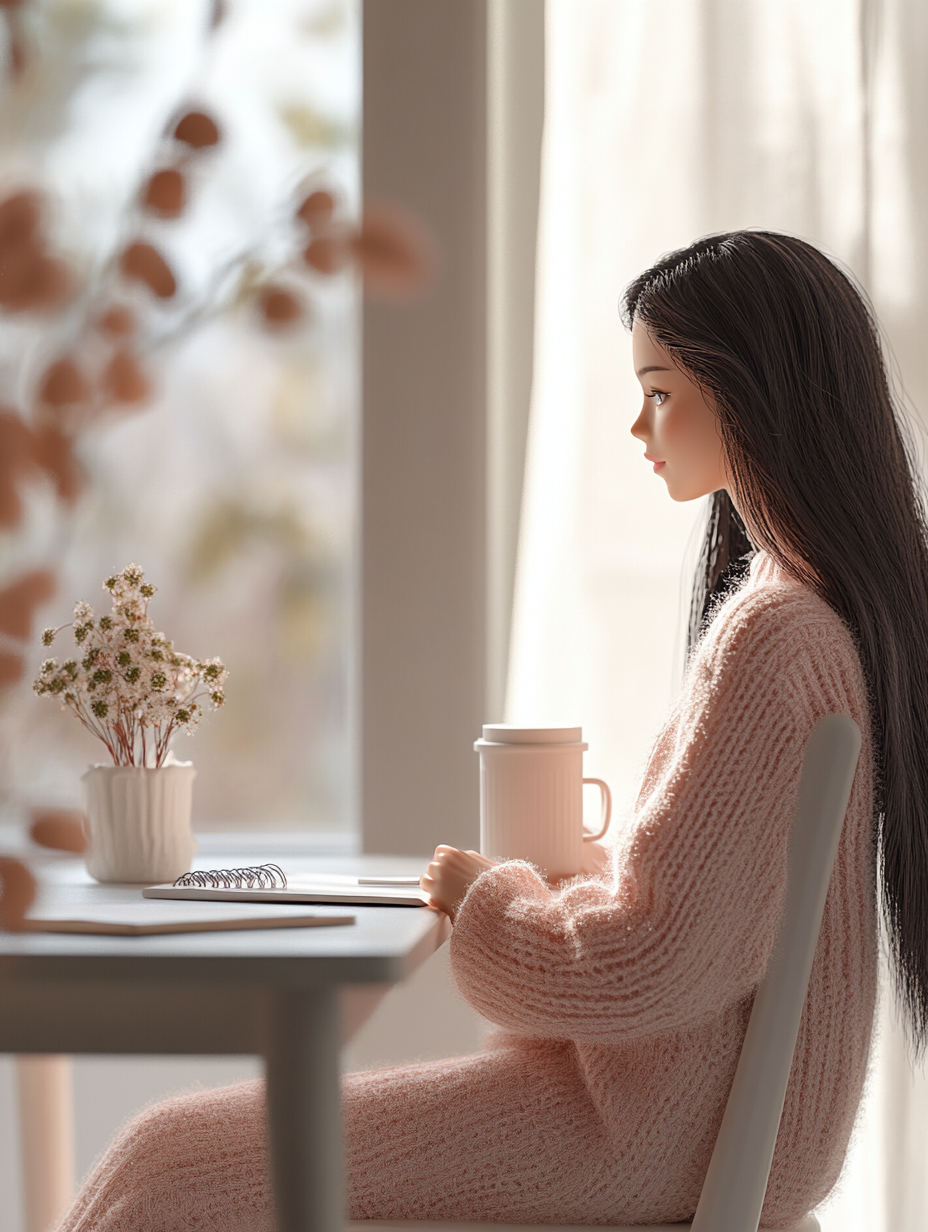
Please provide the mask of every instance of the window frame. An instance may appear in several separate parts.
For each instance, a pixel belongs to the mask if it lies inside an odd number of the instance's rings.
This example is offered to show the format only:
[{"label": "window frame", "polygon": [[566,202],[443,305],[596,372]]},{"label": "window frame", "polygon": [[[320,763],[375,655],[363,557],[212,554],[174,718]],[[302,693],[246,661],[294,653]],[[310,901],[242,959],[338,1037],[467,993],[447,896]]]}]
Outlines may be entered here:
[{"label": "window frame", "polygon": [[365,0],[363,16],[363,119],[362,180],[365,197],[398,200],[422,216],[436,237],[441,255],[440,277],[426,301],[401,307],[364,303],[357,716],[360,820],[363,850],[424,855],[440,840],[465,848],[479,846],[479,780],[473,746],[483,723],[502,716],[525,441],[531,385],[535,244],[543,103],[544,0]]}]

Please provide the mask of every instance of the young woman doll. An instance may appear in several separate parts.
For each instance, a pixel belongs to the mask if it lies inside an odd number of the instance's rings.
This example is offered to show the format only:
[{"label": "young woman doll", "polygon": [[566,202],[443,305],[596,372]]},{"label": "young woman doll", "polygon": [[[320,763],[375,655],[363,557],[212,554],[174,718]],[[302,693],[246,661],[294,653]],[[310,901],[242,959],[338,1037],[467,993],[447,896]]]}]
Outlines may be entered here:
[{"label": "young woman doll", "polygon": [[[765,1227],[789,1227],[823,1199],[838,1179],[863,1087],[875,1001],[878,882],[882,889],[902,1000],[917,1044],[928,1036],[928,570],[925,523],[890,396],[874,322],[850,280],[812,246],[787,236],[755,231],[713,236],[665,258],[631,284],[624,301],[644,403],[632,431],[675,501],[711,495],[711,513],[694,609],[693,644],[681,693],[653,747],[634,810],[616,840],[607,871],[554,890],[525,862],[490,864],[474,853],[440,846],[422,884],[454,921],[450,957],[460,993],[499,1030],[481,1054],[347,1077],[343,1095],[349,1210],[353,1218],[431,1218],[518,1223],[612,1224],[681,1221],[693,1215],[732,1078],[756,988],[768,962],[784,900],[789,835],[805,741],[822,715],[845,712],[859,723],[865,740],[827,901],[763,1213]],[[138,1116],[99,1162],[62,1227],[77,1230],[271,1232],[273,1216],[267,1173],[262,1085],[250,1083],[169,1101]]]}]

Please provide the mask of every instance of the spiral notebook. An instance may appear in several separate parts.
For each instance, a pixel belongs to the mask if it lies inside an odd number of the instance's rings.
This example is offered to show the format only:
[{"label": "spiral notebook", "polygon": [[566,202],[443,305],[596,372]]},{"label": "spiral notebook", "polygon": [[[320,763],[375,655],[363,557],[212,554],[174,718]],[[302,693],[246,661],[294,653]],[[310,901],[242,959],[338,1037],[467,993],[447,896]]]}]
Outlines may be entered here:
[{"label": "spiral notebook", "polygon": [[147,887],[142,891],[144,898],[228,902],[337,904],[422,907],[429,905],[429,897],[421,890],[417,877],[360,877],[337,874],[319,874],[290,879],[276,863],[244,868],[194,871],[184,875],[175,882]]}]

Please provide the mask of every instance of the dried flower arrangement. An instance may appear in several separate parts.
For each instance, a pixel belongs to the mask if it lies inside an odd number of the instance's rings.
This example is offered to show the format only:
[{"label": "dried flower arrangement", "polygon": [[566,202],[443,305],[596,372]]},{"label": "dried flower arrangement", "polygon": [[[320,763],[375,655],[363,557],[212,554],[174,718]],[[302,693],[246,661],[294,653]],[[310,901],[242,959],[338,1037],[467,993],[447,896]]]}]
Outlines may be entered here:
[{"label": "dried flower arrangement", "polygon": [[116,766],[161,767],[169,755],[171,738],[178,731],[193,733],[206,709],[215,710],[225,704],[223,685],[228,673],[219,658],[199,660],[176,651],[170,641],[154,630],[147,606],[157,588],[145,582],[142,569],[132,564],[105,580],[102,587],[112,595],[112,613],[98,617],[86,601],[76,603],[73,622],[58,629],[46,629],[41,640],[48,647],[62,628],[71,628],[80,656],[61,663],[55,658],[47,659],[32,687],[38,695],[58,698],[107,748]]}]

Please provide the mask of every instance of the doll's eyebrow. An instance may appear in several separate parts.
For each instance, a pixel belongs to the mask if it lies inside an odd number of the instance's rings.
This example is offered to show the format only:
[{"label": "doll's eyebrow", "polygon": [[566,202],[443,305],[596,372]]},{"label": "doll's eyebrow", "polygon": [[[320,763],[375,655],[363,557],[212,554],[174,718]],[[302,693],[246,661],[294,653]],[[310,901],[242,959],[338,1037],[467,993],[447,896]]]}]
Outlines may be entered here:
[{"label": "doll's eyebrow", "polygon": [[646,374],[655,371],[672,371],[673,369],[667,367],[655,366],[645,366],[638,370],[637,375],[641,377]]}]

